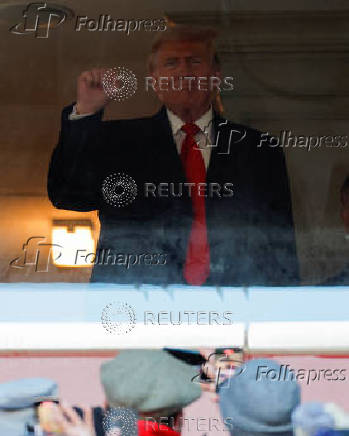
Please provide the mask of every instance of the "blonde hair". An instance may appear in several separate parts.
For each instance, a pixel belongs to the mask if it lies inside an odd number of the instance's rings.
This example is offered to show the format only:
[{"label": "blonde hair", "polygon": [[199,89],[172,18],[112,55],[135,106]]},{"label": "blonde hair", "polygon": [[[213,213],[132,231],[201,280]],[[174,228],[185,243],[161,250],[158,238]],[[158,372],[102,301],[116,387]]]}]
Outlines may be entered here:
[{"label": "blonde hair", "polygon": [[207,27],[182,25],[170,25],[167,30],[157,35],[154,40],[151,48],[151,52],[148,58],[148,69],[151,73],[155,67],[155,56],[161,45],[169,41],[185,41],[206,43],[209,52],[211,52],[212,60],[213,64],[219,68],[220,64],[216,51],[215,44],[215,39],[219,33],[215,29]]}]

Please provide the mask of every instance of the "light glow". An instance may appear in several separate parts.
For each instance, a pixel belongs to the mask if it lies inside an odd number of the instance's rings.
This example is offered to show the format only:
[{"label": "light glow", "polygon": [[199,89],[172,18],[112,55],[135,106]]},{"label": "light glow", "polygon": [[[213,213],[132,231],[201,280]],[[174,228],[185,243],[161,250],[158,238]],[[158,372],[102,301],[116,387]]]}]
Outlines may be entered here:
[{"label": "light glow", "polygon": [[58,267],[91,267],[93,263],[86,262],[85,258],[77,255],[78,250],[86,250],[86,253],[95,253],[95,242],[92,233],[91,227],[85,226],[75,226],[73,231],[69,231],[67,226],[61,225],[54,225],[52,231],[52,263]]}]

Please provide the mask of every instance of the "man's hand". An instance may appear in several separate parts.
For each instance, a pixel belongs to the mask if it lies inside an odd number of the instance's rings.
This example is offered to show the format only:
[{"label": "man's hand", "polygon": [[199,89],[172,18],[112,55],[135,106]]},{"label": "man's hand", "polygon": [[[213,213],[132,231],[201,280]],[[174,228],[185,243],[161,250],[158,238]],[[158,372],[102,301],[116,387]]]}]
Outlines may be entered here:
[{"label": "man's hand", "polygon": [[110,99],[104,91],[102,81],[103,76],[107,70],[105,69],[94,69],[90,71],[86,71],[82,72],[78,78],[77,85],[77,104],[76,108],[78,114],[93,113],[99,110],[112,100]]},{"label": "man's hand", "polygon": [[80,418],[76,411],[71,407],[64,405],[60,404],[55,411],[57,421],[60,425],[63,430],[65,436],[96,436],[94,426],[92,412],[92,408],[83,408],[83,418]]}]

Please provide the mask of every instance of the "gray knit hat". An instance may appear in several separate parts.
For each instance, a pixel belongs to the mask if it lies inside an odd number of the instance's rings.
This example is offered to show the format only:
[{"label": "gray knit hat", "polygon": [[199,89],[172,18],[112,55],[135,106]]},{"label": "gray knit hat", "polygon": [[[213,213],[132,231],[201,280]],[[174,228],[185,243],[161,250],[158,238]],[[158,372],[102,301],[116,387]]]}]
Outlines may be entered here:
[{"label": "gray knit hat", "polygon": [[167,416],[180,410],[200,397],[201,393],[201,388],[190,380],[198,373],[198,369],[185,363],[162,350],[129,350],[120,352],[113,360],[103,363],[101,367],[101,381],[104,387],[107,400],[111,407],[117,407],[121,406],[143,412],[151,412],[162,410],[162,416]]}]

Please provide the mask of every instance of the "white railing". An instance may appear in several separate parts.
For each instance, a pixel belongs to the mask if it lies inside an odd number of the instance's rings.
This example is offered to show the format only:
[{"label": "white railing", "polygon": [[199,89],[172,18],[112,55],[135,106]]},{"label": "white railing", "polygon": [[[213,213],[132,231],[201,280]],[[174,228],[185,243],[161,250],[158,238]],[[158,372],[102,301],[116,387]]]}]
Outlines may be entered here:
[{"label": "white railing", "polygon": [[349,288],[253,288],[249,289],[233,288],[216,289],[178,288],[163,289],[150,287],[137,289],[127,286],[95,284],[18,284],[0,284],[0,353],[12,350],[108,350],[120,348],[143,348],[180,347],[185,348],[239,346],[250,352],[295,353],[323,353],[328,354],[349,353]]}]

